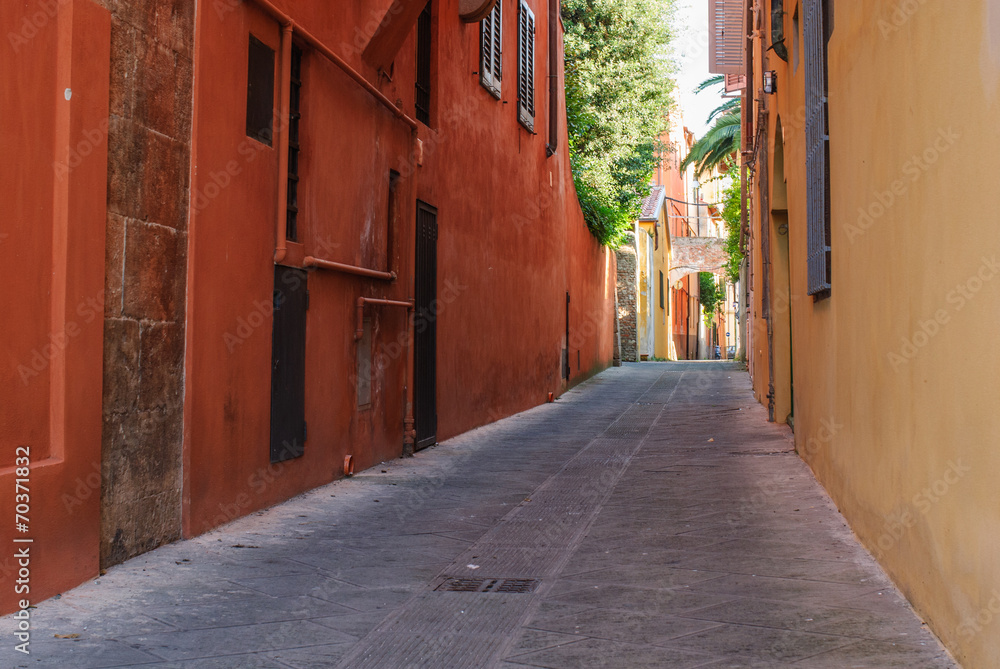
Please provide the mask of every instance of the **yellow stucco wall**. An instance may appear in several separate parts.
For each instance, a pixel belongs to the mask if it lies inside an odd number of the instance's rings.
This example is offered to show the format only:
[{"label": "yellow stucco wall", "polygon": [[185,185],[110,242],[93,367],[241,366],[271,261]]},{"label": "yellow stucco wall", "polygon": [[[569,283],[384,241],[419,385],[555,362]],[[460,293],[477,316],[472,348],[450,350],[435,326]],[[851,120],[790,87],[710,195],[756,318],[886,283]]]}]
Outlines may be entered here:
[{"label": "yellow stucco wall", "polygon": [[[665,208],[661,207],[658,216],[658,222],[654,225],[654,221],[640,221],[640,227],[655,240],[650,247],[652,254],[652,271],[650,284],[651,288],[645,314],[640,314],[640,318],[650,319],[654,334],[654,356],[661,359],[669,359],[673,358],[671,323],[668,313],[670,296],[669,271],[670,265],[670,246],[667,214]],[[662,271],[663,277],[664,300],[662,309],[660,305],[660,292],[659,275]]]},{"label": "yellow stucco wall", "polygon": [[[794,351],[795,439],[798,448],[864,542],[934,630],[966,668],[1000,668],[1000,349],[988,335],[1000,321],[1000,229],[995,219],[1000,201],[994,158],[1000,151],[1000,0],[967,0],[959,4],[917,0],[883,1],[837,0],[829,53],[832,210],[832,295],[816,304],[806,293],[806,227],[803,65],[796,72],[771,52],[766,65],[778,73],[779,94],[767,97],[772,155],[779,115],[784,136],[783,159],[787,188],[789,303]],[[762,330],[754,324],[755,392],[767,392],[767,360],[758,351]],[[785,29],[791,62],[795,0],[785,0]],[[774,338],[775,359],[787,359],[789,342]],[[760,248],[756,245],[755,288],[760,289]],[[772,241],[772,265],[780,250]],[[777,382],[776,396],[790,389]],[[760,48],[756,58],[759,89]]]}]

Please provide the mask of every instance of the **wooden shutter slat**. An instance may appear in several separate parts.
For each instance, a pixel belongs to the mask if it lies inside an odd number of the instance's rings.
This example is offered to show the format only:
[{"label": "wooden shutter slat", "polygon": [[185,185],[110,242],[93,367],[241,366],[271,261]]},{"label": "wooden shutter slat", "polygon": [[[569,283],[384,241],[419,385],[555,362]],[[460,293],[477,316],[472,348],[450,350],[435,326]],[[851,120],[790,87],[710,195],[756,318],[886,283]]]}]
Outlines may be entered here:
[{"label": "wooden shutter slat", "polygon": [[497,98],[501,97],[502,36],[502,3],[498,1],[487,17],[481,21],[481,45],[480,78],[482,85],[486,88]]},{"label": "wooden shutter slat", "polygon": [[744,72],[744,49],[745,45],[744,0],[709,0],[709,72],[716,74],[739,74]]},{"label": "wooden shutter slat", "polygon": [[531,10],[524,0],[520,0],[519,6],[518,29],[518,113],[519,121],[528,129],[533,131],[535,110],[534,105],[534,64],[535,18]]},{"label": "wooden shutter slat", "polygon": [[828,164],[829,160],[829,148],[826,83],[826,43],[822,0],[804,0],[804,43],[806,110],[807,225],[807,292],[814,295],[830,290],[830,202]]}]

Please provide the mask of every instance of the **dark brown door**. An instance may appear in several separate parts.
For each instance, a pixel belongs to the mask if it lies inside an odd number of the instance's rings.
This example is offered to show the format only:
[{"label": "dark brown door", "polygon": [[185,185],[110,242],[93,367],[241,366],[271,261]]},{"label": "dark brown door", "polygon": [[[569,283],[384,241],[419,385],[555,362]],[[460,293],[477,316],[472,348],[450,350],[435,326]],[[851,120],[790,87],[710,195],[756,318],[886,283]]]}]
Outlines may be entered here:
[{"label": "dark brown door", "polygon": [[436,247],[438,233],[436,209],[422,202],[417,202],[416,256],[415,273],[414,410],[416,437],[415,449],[419,450],[436,443],[437,414],[436,409],[436,279],[437,272]]},{"label": "dark brown door", "polygon": [[276,265],[274,278],[271,391],[270,461],[277,462],[299,457],[303,454],[306,435],[306,424],[304,415],[306,312],[308,303],[307,274],[303,270]]}]

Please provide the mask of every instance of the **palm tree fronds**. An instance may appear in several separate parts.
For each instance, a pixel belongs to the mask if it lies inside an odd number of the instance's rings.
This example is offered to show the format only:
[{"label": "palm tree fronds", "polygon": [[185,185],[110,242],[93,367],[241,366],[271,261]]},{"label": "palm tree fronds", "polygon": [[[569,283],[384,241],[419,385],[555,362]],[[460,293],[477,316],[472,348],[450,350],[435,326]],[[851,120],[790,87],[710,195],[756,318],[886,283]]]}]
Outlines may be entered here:
[{"label": "palm tree fronds", "polygon": [[715,119],[715,123],[705,134],[693,144],[689,154],[683,159],[680,168],[683,172],[688,166],[694,165],[696,174],[700,175],[725,161],[727,157],[739,150],[741,139],[741,115],[739,110],[732,110],[721,114]]}]

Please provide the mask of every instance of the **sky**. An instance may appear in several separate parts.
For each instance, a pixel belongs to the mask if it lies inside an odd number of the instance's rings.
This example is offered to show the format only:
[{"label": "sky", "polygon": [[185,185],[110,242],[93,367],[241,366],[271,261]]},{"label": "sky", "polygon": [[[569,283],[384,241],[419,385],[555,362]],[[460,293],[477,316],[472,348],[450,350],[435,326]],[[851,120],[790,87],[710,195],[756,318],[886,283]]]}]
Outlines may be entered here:
[{"label": "sky", "polygon": [[693,89],[704,80],[711,76],[708,71],[708,0],[676,0],[676,36],[674,42],[674,54],[677,65],[676,77],[678,86],[677,95],[686,126],[695,133],[696,138],[701,137],[707,129],[706,119],[711,111],[723,101],[713,88],[695,96]]}]

